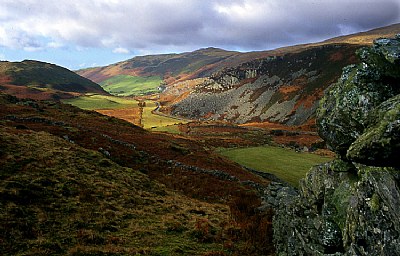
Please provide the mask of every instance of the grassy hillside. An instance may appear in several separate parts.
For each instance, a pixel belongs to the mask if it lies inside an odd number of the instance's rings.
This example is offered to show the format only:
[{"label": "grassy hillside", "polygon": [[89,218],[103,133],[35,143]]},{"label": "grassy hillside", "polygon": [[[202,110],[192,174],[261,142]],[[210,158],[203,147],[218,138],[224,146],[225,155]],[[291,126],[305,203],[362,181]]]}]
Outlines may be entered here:
[{"label": "grassy hillside", "polygon": [[1,199],[0,204],[0,239],[2,243],[0,247],[0,254],[6,255],[128,255],[203,255],[208,252],[222,250],[221,242],[216,238],[218,234],[222,234],[222,224],[229,219],[229,207],[222,205],[205,203],[175,194],[140,172],[117,165],[98,152],[85,149],[45,132],[24,131],[1,127],[0,132],[1,151],[0,192]]},{"label": "grassy hillside", "polygon": [[220,150],[221,154],[228,157],[234,161],[240,164],[253,169],[270,173],[275,175],[279,178],[286,181],[295,186],[298,186],[298,181],[304,177],[311,167],[321,163],[330,161],[330,158],[308,153],[301,153],[288,149],[278,147],[266,146],[261,147],[256,147],[237,149],[224,149]]},{"label": "grassy hillside", "polygon": [[118,75],[111,78],[105,80],[100,83],[104,90],[105,90],[111,94],[118,96],[145,95],[159,92],[157,88],[159,87],[162,82],[159,76],[140,77],[136,76],[122,75]]},{"label": "grassy hillside", "polygon": [[70,104],[76,106],[80,108],[89,110],[102,109],[116,109],[132,107],[137,107],[137,101],[112,96],[93,94],[89,94],[75,98],[67,99],[63,100],[64,103]]},{"label": "grassy hillside", "polygon": [[230,57],[238,55],[240,53],[232,51],[227,51],[215,48],[206,48],[195,51],[177,54],[168,54],[141,56],[138,56],[128,60],[104,67],[93,68],[81,70],[78,70],[77,73],[98,83],[101,83],[113,77],[123,75],[141,77],[160,77],[170,83],[180,80],[185,80],[189,78],[203,77],[211,74],[211,70],[219,63],[224,61]]},{"label": "grassy hillside", "polygon": [[[0,94],[0,227],[0,255],[252,255],[267,255],[272,251],[271,214],[254,211],[262,203],[254,188],[246,184],[250,181],[265,186],[269,181],[247,172],[237,165],[212,153],[195,141],[164,134],[154,134],[121,120],[56,102],[46,101],[21,100],[14,97]],[[226,179],[227,175],[236,179]]]},{"label": "grassy hillside", "polygon": [[21,62],[10,62],[4,61],[0,62],[0,89],[10,94],[16,95],[20,97],[43,98],[56,98],[54,99],[71,97],[72,94],[88,93],[107,94],[99,85],[65,68],[52,64],[30,60],[26,60]]},{"label": "grassy hillside", "polygon": [[152,101],[146,101],[146,105],[143,109],[143,118],[142,123],[143,121],[144,128],[148,129],[153,127],[154,128],[165,127],[171,125],[173,125],[179,123],[185,123],[185,121],[179,120],[174,118],[170,118],[165,116],[161,116],[153,113],[156,107],[156,104]]}]

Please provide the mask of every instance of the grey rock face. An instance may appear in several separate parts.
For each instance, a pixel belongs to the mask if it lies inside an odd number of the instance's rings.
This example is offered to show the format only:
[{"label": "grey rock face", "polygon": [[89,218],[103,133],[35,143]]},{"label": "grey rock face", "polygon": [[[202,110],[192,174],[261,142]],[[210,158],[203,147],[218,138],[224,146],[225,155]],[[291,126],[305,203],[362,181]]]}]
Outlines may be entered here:
[{"label": "grey rock face", "polygon": [[[330,46],[326,47],[315,48],[299,53],[257,60],[243,64],[237,67],[224,70],[216,73],[199,85],[189,96],[172,106],[172,115],[187,117],[191,119],[224,120],[236,123],[241,123],[263,121],[277,122],[292,125],[301,125],[315,115],[318,100],[320,99],[322,90],[329,85],[321,81],[334,81],[340,76],[341,68],[350,63],[355,49],[349,46]],[[336,62],[335,57],[338,53],[344,58]]]}]

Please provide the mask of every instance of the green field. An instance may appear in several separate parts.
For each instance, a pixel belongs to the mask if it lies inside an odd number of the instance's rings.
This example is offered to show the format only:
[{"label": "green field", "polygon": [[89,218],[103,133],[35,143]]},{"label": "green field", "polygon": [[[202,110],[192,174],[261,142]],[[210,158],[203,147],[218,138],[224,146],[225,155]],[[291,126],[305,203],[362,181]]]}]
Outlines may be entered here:
[{"label": "green field", "polygon": [[144,128],[147,129],[154,128],[159,130],[157,131],[163,131],[163,130],[159,128],[164,127],[176,124],[183,122],[183,121],[176,119],[157,115],[152,113],[152,112],[156,107],[156,106],[155,102],[151,101],[146,101],[146,105],[143,110],[142,123],[144,124]]},{"label": "green field", "polygon": [[[104,109],[110,109],[133,108],[138,108],[138,101],[131,99],[127,99],[115,96],[107,96],[103,95],[89,94],[91,95],[82,96],[75,98],[71,99],[61,100],[65,103],[73,105],[80,108],[89,110]],[[152,129],[155,131],[168,131],[173,129],[177,130],[177,128],[173,128],[172,125],[184,122],[184,121],[168,117],[156,115],[151,112],[157,107],[154,101],[146,101],[146,105],[143,109],[142,122],[144,129]],[[163,128],[168,126],[169,128]],[[178,131],[174,132],[178,134]]]},{"label": "green field", "polygon": [[[174,123],[174,124],[163,126],[158,126],[152,129],[152,131],[163,132],[174,134],[180,134],[179,126]],[[179,121],[181,120],[176,120],[176,122],[181,123],[185,123],[187,122]]]},{"label": "green field", "polygon": [[304,178],[306,174],[312,166],[332,160],[331,158],[319,156],[319,155],[308,153],[301,153],[288,149],[278,147],[266,146],[258,147],[235,149],[220,149],[219,153],[242,165],[253,169],[270,173],[275,175],[279,178],[297,187],[300,179]]},{"label": "green field", "polygon": [[114,109],[118,108],[137,107],[137,101],[122,98],[113,96],[107,96],[103,95],[91,94],[92,95],[81,96],[77,98],[62,100],[62,102],[76,106],[80,108],[89,110],[102,109]]},{"label": "green field", "polygon": [[118,75],[103,81],[100,84],[103,88],[105,90],[111,94],[118,96],[144,95],[158,92],[158,89],[157,89],[162,82],[162,79],[158,76],[141,77],[125,75]]}]

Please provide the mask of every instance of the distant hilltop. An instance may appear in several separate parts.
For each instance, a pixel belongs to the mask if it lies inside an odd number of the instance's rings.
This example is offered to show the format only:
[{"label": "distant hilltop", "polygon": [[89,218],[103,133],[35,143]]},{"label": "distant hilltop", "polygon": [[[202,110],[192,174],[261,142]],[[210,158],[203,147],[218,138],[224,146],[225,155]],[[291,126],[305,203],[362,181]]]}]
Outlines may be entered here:
[{"label": "distant hilltop", "polygon": [[70,98],[80,94],[87,93],[107,94],[99,85],[86,78],[82,77],[75,73],[65,68],[53,64],[31,60],[25,60],[21,62],[14,62],[0,61],[0,90],[4,92],[21,98],[44,99],[53,99]]}]

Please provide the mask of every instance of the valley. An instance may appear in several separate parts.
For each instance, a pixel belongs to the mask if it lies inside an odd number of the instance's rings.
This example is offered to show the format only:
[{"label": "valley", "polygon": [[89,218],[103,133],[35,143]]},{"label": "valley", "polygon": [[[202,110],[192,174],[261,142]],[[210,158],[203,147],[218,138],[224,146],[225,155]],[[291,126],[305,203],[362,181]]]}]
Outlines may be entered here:
[{"label": "valley", "polygon": [[[400,24],[312,44],[294,46],[268,51],[243,53],[210,47],[187,53],[140,56],[107,66],[73,71],[54,65],[36,61],[0,62],[0,228],[0,255],[200,255],[207,256],[244,255],[295,255],[300,252],[306,255],[315,248],[320,254],[351,255],[353,249],[377,252],[377,248],[352,239],[364,234],[356,233],[358,217],[368,229],[382,224],[368,222],[381,218],[385,224],[390,221],[385,214],[395,215],[398,195],[398,162],[393,158],[398,152],[398,120],[399,38],[371,40],[400,33]],[[375,218],[359,217],[363,211]],[[390,223],[393,231],[398,223]],[[373,228],[374,236],[381,234]]]}]

